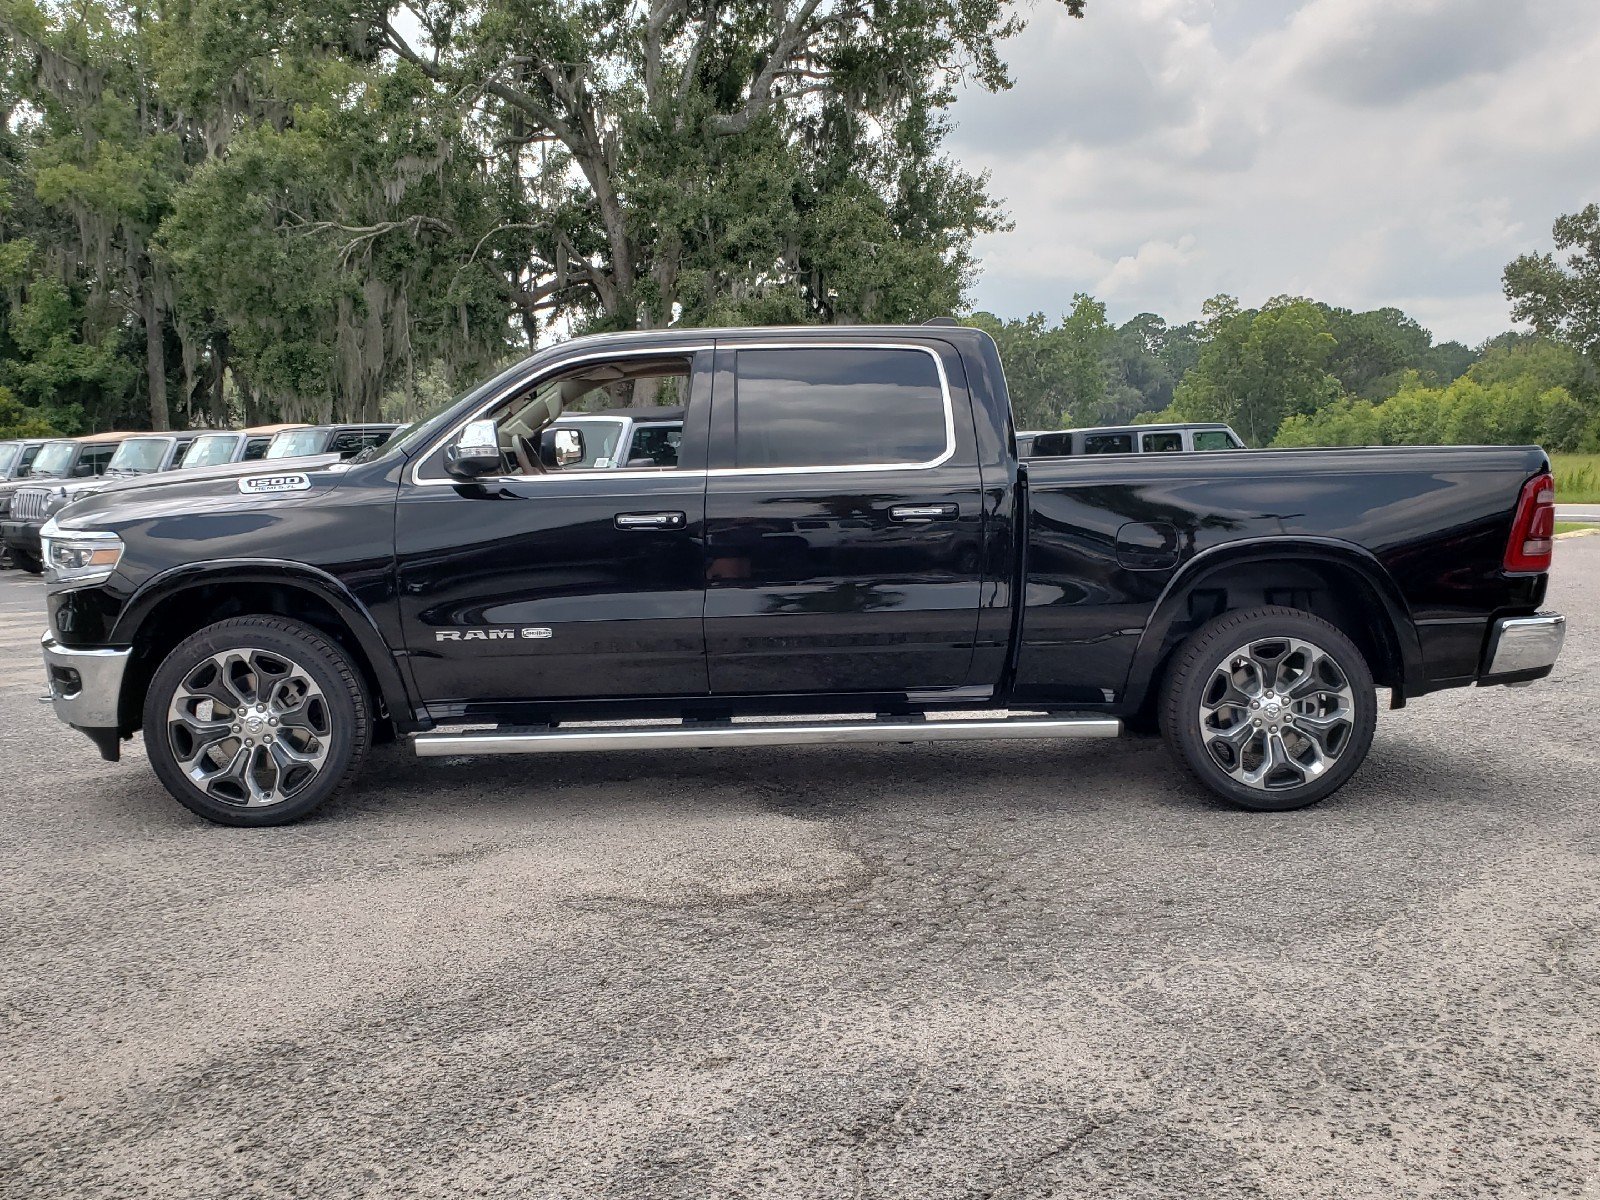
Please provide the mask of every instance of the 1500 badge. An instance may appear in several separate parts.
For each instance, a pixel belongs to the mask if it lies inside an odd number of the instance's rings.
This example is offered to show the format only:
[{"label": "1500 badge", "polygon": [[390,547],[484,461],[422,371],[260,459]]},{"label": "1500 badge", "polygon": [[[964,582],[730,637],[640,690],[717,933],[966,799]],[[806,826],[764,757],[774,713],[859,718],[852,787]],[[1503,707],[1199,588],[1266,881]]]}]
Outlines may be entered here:
[{"label": "1500 badge", "polygon": [[309,490],[312,485],[305,474],[293,473],[285,474],[240,478],[237,485],[240,492],[246,494],[266,494],[284,492]]},{"label": "1500 badge", "polygon": [[553,636],[553,630],[549,627],[523,627],[519,628],[500,628],[457,630],[440,630],[435,632],[436,642],[459,641],[517,640],[522,639],[533,640],[548,639]]}]

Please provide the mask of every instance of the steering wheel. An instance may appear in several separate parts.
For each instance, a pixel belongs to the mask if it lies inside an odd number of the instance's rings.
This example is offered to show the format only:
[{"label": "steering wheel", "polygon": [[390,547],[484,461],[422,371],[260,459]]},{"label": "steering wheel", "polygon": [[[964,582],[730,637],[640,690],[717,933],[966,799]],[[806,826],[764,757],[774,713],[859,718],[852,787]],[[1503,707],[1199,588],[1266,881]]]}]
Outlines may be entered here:
[{"label": "steering wheel", "polygon": [[522,474],[527,475],[543,475],[548,473],[539,455],[538,448],[530,438],[517,434],[514,438],[514,452]]}]

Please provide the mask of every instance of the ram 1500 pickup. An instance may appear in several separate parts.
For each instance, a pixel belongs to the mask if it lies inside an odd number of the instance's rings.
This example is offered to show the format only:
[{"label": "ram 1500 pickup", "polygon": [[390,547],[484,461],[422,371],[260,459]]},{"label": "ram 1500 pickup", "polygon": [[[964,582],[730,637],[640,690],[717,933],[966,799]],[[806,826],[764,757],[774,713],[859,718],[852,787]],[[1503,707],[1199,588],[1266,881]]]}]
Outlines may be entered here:
[{"label": "ram 1500 pickup", "polygon": [[[987,335],[955,326],[662,331],[583,338],[541,351],[371,452],[343,464],[248,464],[221,478],[167,477],[72,504],[44,530],[50,623],[42,644],[56,712],[111,757],[139,729],[157,776],[179,802],[215,822],[277,824],[312,812],[354,779],[375,738],[402,736],[423,756],[825,743],[848,771],[848,742],[1102,737],[1160,728],[1185,768],[1220,797],[1249,809],[1282,810],[1319,801],[1347,782],[1369,750],[1382,686],[1395,706],[1441,688],[1535,681],[1553,669],[1564,619],[1541,611],[1551,554],[1553,487],[1545,454],[1535,447],[1299,450],[1018,460],[1001,362]],[[637,404],[640,392],[683,407],[681,437],[668,465],[585,466],[585,423],[561,417]]]}]

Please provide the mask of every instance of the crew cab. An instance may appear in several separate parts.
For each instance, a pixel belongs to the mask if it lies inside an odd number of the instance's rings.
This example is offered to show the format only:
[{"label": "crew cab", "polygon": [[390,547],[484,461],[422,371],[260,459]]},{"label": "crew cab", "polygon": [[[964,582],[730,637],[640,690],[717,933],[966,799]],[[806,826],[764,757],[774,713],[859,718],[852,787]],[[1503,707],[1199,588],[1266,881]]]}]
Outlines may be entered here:
[{"label": "crew cab", "polygon": [[400,427],[394,423],[367,423],[369,424],[300,426],[286,429],[274,436],[262,456],[266,459],[295,458],[333,453],[347,459],[382,444]]},{"label": "crew cab", "polygon": [[36,574],[41,570],[38,535],[49,488],[38,486],[47,481],[93,480],[107,470],[122,442],[139,435],[121,431],[109,431],[84,437],[49,439],[38,449],[27,476],[7,484],[0,484],[0,539],[8,558],[14,565]]},{"label": "crew cab", "polygon": [[[375,738],[403,736],[419,755],[524,754],[817,743],[834,747],[845,771],[852,741],[1101,738],[1159,727],[1190,774],[1222,798],[1249,809],[1284,810],[1319,801],[1350,780],[1372,743],[1381,685],[1397,707],[1441,688],[1534,681],[1553,670],[1564,619],[1541,611],[1550,563],[1554,492],[1547,455],[1535,447],[1294,450],[1018,460],[1000,356],[982,331],[943,326],[659,331],[586,337],[540,351],[369,453],[339,464],[260,467],[222,479],[169,479],[72,504],[45,529],[49,622],[42,644],[56,713],[113,758],[138,730],[156,774],[179,802],[210,820],[237,825],[277,824],[309,814],[354,780]],[[614,407],[622,382],[684,407],[676,463],[622,471],[584,463],[587,434],[560,419]]]},{"label": "crew cab", "polygon": [[[52,482],[43,481],[17,489],[12,500],[10,512],[0,531],[7,549],[18,564],[35,573],[39,571],[40,531],[49,517],[73,501],[98,493],[110,483],[175,469],[196,436],[191,433],[112,434],[119,440],[102,470],[86,478],[70,478]],[[86,438],[83,442],[95,445],[94,439]]]}]

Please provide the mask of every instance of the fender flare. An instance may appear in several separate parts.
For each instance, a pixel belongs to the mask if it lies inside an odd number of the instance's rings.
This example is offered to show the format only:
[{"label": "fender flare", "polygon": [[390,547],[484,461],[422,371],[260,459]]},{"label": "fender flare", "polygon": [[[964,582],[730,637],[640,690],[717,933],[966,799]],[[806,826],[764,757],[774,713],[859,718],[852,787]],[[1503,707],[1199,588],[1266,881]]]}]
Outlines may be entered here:
[{"label": "fender flare", "polygon": [[369,611],[338,578],[314,566],[288,560],[243,558],[214,560],[171,567],[143,581],[124,606],[108,639],[113,645],[132,645],[140,628],[158,606],[185,591],[210,584],[284,584],[312,593],[327,602],[350,632],[366,660],[391,720],[406,730],[415,726],[415,706],[393,652]]},{"label": "fender flare", "polygon": [[1397,584],[1378,558],[1364,547],[1338,539],[1310,536],[1249,538],[1209,548],[1186,562],[1164,588],[1141,635],[1131,663],[1124,694],[1130,707],[1142,707],[1156,672],[1171,647],[1173,628],[1184,616],[1189,595],[1218,572],[1249,563],[1290,560],[1331,565],[1356,571],[1378,599],[1393,648],[1398,651],[1404,691],[1418,692],[1423,679],[1423,658],[1415,621]]}]

